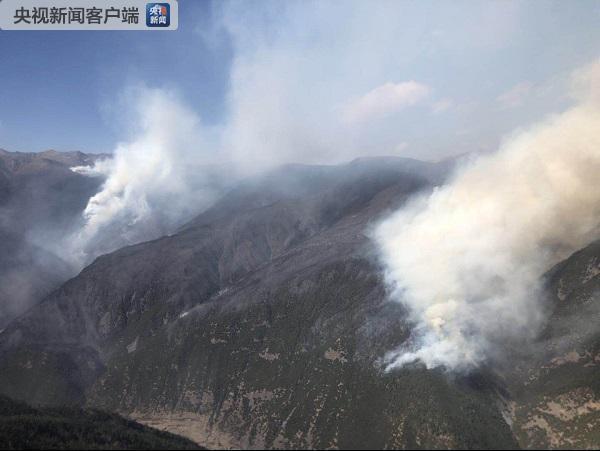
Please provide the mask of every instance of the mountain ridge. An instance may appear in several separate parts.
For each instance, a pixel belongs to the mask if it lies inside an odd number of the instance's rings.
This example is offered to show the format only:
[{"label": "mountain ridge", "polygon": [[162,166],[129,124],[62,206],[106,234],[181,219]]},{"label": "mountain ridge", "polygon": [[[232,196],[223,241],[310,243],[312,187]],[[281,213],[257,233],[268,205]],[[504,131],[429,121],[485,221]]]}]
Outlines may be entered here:
[{"label": "mountain ridge", "polygon": [[94,195],[102,182],[102,178],[89,178],[71,171],[71,166],[92,163],[103,155],[87,155],[80,152],[63,153],[52,151],[37,153],[11,152],[0,150],[0,243],[0,290],[0,329],[74,274],[74,268],[47,245],[63,238],[79,221],[79,217],[90,197]]},{"label": "mountain ridge", "polygon": [[[593,382],[599,341],[593,334],[570,342],[554,329],[568,316],[581,322],[599,298],[591,288],[599,279],[597,275],[585,280],[590,262],[600,262],[600,251],[596,243],[559,264],[548,276],[548,301],[554,312],[532,353],[515,353],[514,369],[486,370],[464,376],[413,366],[389,373],[383,372],[382,357],[410,338],[412,325],[401,304],[390,303],[369,231],[376,222],[415,195],[431,192],[448,174],[447,166],[426,163],[414,165],[384,159],[325,169],[295,166],[296,178],[284,169],[235,188],[218,202],[171,235],[120,249],[97,259],[0,333],[0,392],[43,405],[69,404],[115,411],[139,421],[184,435],[205,446],[263,448],[294,447],[393,448],[511,448],[535,446],[566,447],[574,437],[575,422],[546,413],[551,405],[564,399],[586,408],[586,421],[593,425],[600,419],[600,410],[593,406],[598,393]],[[574,441],[582,448],[599,443],[593,428]],[[575,345],[581,358],[569,357]],[[564,379],[565,368],[577,377]],[[548,381],[561,388],[548,391]],[[583,303],[564,302],[572,297]]]},{"label": "mountain ridge", "polygon": [[[209,210],[177,234],[122,249],[101,257],[60,288],[29,315],[10,325],[0,336],[3,366],[0,377],[3,387],[17,397],[33,397],[36,402],[54,403],[47,393],[54,393],[60,402],[82,403],[125,413],[150,423],[174,415],[194,414],[199,432],[185,431],[187,436],[209,437],[211,432],[239,446],[266,447],[386,446],[417,445],[497,446],[511,448],[516,445],[499,412],[489,406],[490,393],[448,383],[443,373],[416,371],[397,377],[383,374],[377,360],[408,337],[408,323],[400,305],[386,303],[385,289],[365,230],[381,215],[392,210],[416,192],[429,190],[440,181],[426,178],[435,165],[425,164],[423,174],[384,162],[357,163],[309,187],[308,192],[278,190],[282,199],[272,199],[272,184],[264,185],[267,196],[251,206],[240,196],[224,200],[222,215]],[[471,419],[475,410],[482,425],[464,435],[462,420],[449,413],[454,409]],[[407,418],[405,409],[393,402],[394,395],[413,406],[414,413]],[[439,392],[425,403],[418,393]],[[396,437],[392,431],[399,427],[411,432]],[[236,209],[236,202],[251,208]]]}]

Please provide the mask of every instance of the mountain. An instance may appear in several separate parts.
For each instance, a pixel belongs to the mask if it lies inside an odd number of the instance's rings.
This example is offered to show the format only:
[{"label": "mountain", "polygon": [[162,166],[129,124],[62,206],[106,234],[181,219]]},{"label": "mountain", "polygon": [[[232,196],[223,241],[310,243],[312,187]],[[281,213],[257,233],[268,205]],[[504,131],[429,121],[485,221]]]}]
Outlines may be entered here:
[{"label": "mountain", "polygon": [[129,247],[101,257],[0,334],[1,359],[0,386],[6,394],[32,402],[84,404],[123,413],[147,424],[169,428],[208,446],[288,447],[493,447],[510,448],[517,445],[493,400],[494,390],[475,380],[450,381],[442,372],[421,370],[384,374],[379,359],[408,336],[409,326],[400,307],[386,302],[385,291],[367,234],[370,224],[417,192],[441,183],[444,172],[437,165],[401,159],[369,159],[335,167],[289,166],[239,187],[174,235]]},{"label": "mountain", "polygon": [[514,359],[518,362],[515,373],[509,372],[507,376],[512,380],[513,400],[509,405],[509,414],[520,443],[534,448],[574,448],[581,449],[598,448],[600,442],[600,328],[600,240],[577,252],[554,268],[548,275],[548,302],[553,309],[548,322],[533,350],[525,355],[524,359]]},{"label": "mountain", "polygon": [[0,449],[202,449],[189,440],[144,426],[116,415],[95,410],[66,408],[33,408],[24,403],[18,402],[0,395]]},{"label": "mountain", "polygon": [[70,170],[72,166],[88,165],[99,159],[107,158],[107,155],[89,155],[79,152],[68,152],[64,153],[53,151],[34,153],[10,152],[0,149],[0,224],[5,229],[16,231],[24,227],[34,227],[39,224],[49,227],[68,227],[73,221],[73,217],[82,211],[91,195],[95,194],[102,180],[98,178],[84,176]]},{"label": "mountain", "polygon": [[38,405],[70,405],[116,412],[145,424],[181,434],[208,448],[437,448],[598,447],[598,337],[595,328],[597,321],[600,248],[595,243],[555,267],[547,276],[549,321],[538,342],[513,354],[509,366],[456,376],[416,365],[386,374],[381,365],[386,352],[407,340],[412,324],[401,306],[387,301],[386,289],[368,231],[379,219],[418,193],[426,193],[443,182],[452,166],[394,158],[361,159],[342,166],[287,166],[238,185],[212,207],[169,236],[127,247],[99,258],[0,332],[0,393]]},{"label": "mountain", "polygon": [[0,329],[43,297],[73,274],[73,269],[65,262],[45,248],[44,244],[53,242],[72,226],[85,207],[89,198],[96,192],[102,180],[83,176],[70,171],[69,167],[90,164],[106,155],[87,155],[80,152],[63,153],[54,151],[34,153],[10,152],[0,149]]}]

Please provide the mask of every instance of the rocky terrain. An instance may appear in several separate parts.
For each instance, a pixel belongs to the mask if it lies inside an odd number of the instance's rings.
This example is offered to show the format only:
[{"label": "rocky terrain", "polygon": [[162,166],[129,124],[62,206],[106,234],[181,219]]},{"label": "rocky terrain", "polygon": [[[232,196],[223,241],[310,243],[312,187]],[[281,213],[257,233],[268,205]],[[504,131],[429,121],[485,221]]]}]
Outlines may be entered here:
[{"label": "rocky terrain", "polygon": [[552,313],[536,347],[517,367],[517,374],[508,371],[507,376],[515,380],[510,383],[515,387],[510,404],[510,416],[514,423],[515,434],[523,446],[538,448],[597,448],[600,443],[600,317],[600,240],[573,255],[553,269],[548,276],[548,301],[552,309]]},{"label": "rocky terrain", "polygon": [[387,373],[381,368],[384,354],[410,337],[411,325],[400,305],[389,303],[369,232],[378,219],[416,194],[427,192],[444,181],[449,166],[394,158],[358,160],[343,166],[287,166],[239,185],[208,210],[170,236],[124,248],[98,259],[0,332],[0,393],[37,405],[66,405],[114,411],[143,423],[183,435],[209,448],[437,448],[598,447],[600,412],[598,309],[600,303],[600,246],[596,242],[555,267],[547,276],[549,320],[540,341],[515,353],[510,364],[466,375],[453,375],[417,366]]}]

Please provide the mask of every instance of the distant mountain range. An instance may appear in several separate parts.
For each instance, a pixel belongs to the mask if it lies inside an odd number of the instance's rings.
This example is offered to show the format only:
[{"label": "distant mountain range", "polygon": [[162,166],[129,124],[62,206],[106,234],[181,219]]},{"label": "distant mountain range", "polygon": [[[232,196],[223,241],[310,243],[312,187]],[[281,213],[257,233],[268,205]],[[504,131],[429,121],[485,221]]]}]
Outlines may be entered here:
[{"label": "distant mountain range", "polygon": [[[474,449],[600,447],[600,242],[592,243],[546,274],[546,303],[552,315],[533,350],[512,350],[508,364],[461,376],[416,365],[385,374],[381,357],[410,337],[411,323],[402,306],[389,302],[369,232],[374,223],[418,193],[426,193],[445,181],[452,162],[430,163],[398,158],[371,158],[336,166],[288,165],[237,185],[207,210],[169,236],[123,248],[98,258],[69,281],[34,265],[31,280],[45,280],[27,300],[30,310],[10,314],[0,335],[0,393],[35,405],[95,408],[118,413],[145,424],[185,436],[208,448],[465,448]],[[41,218],[61,225],[73,221],[101,181],[68,171],[74,160],[89,162],[94,157],[81,154],[9,154],[0,152],[0,187],[5,208],[19,211],[4,233],[15,233],[14,226]],[[26,258],[16,263],[6,259],[5,269],[31,265]]]},{"label": "distant mountain range", "polygon": [[72,226],[78,219],[89,198],[98,190],[101,180],[74,173],[69,167],[90,164],[107,155],[87,155],[80,152],[61,153],[54,151],[34,153],[8,152],[0,148],[0,330],[10,320],[21,313],[73,274],[73,269],[65,262],[36,241],[50,242]]}]

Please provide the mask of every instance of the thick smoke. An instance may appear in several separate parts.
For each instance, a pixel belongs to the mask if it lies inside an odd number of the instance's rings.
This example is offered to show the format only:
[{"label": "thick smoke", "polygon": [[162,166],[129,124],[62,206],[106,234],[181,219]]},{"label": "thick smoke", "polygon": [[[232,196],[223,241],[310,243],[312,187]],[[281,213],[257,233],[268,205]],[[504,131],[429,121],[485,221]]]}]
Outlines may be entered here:
[{"label": "thick smoke", "polygon": [[[128,103],[138,106],[130,123],[141,124],[135,135],[117,148],[114,160],[82,170],[96,172],[108,177],[105,186],[90,202],[85,213],[85,228],[71,240],[70,253],[84,263],[94,256],[125,244],[153,238],[173,230],[173,226],[190,218],[192,207],[199,211],[209,203],[216,188],[210,189],[204,169],[196,169],[211,158],[227,162],[227,170],[220,179],[225,181],[248,176],[288,163],[327,164],[345,162],[364,155],[397,155],[430,158],[455,152],[455,119],[446,116],[453,102],[436,90],[435,77],[426,76],[425,71],[412,69],[433,47],[450,45],[449,36],[440,37],[439,30],[447,25],[442,12],[431,15],[431,22],[419,23],[424,11],[414,5],[398,6],[391,2],[356,3],[342,8],[338,2],[266,2],[256,6],[243,2],[219,2],[215,9],[210,32],[202,29],[208,40],[226,38],[223,48],[231,46],[230,79],[218,128],[211,130],[201,123],[197,114],[173,95],[156,90],[139,93]],[[488,4],[469,8],[465,22],[451,39],[452,45],[462,49],[471,48],[473,31],[482,39],[487,34],[497,39],[500,13],[490,15]],[[470,24],[487,24],[482,30],[471,30]],[[470,147],[461,139],[461,152]],[[191,44],[189,51],[194,53],[196,44]]]},{"label": "thick smoke", "polygon": [[600,62],[575,74],[576,106],[510,138],[495,154],[480,156],[458,172],[451,183],[412,203],[380,224],[375,234],[382,256],[393,299],[407,306],[418,327],[411,344],[390,354],[389,369],[420,360],[428,367],[442,366],[452,370],[467,370],[497,356],[502,343],[511,340],[525,339],[535,334],[544,318],[539,292],[541,275],[553,265],[600,235]]},{"label": "thick smoke", "polygon": [[[136,125],[134,134],[113,152],[115,158],[75,171],[107,177],[102,190],[91,199],[85,211],[83,229],[69,240],[69,255],[60,255],[79,265],[98,255],[124,245],[154,238],[169,232],[207,206],[218,194],[213,168],[207,173],[206,163],[223,162],[227,170],[217,179],[220,184],[239,180],[287,163],[341,163],[366,154],[396,154],[405,152],[406,136],[397,130],[398,115],[408,114],[409,108],[419,106],[428,111],[438,99],[427,84],[395,76],[390,79],[387,74],[394,52],[383,43],[394,40],[399,26],[389,15],[401,16],[402,12],[392,5],[358,6],[370,20],[368,25],[355,14],[332,4],[313,4],[295,3],[257,8],[240,3],[225,2],[219,9],[218,25],[225,29],[234,50],[231,64],[229,89],[225,101],[226,116],[218,128],[210,129],[181,98],[159,89],[139,88],[128,94],[125,104],[134,106],[132,115],[122,122]],[[377,30],[365,43],[365,26]],[[358,63],[363,67],[359,75],[353,70]],[[343,37],[332,42],[331,35]]]},{"label": "thick smoke", "polygon": [[219,184],[213,179],[214,161],[211,146],[203,133],[207,130],[201,126],[200,118],[173,93],[164,90],[141,87],[128,91],[125,101],[134,106],[130,123],[135,125],[131,140],[118,145],[112,158],[99,161],[92,167],[74,167],[74,171],[91,175],[98,174],[106,178],[101,190],[90,199],[83,214],[85,222],[82,229],[70,238],[70,259],[83,263],[98,254],[116,249],[121,246],[157,237],[171,231],[179,222],[206,207],[214,198],[214,191]]}]

